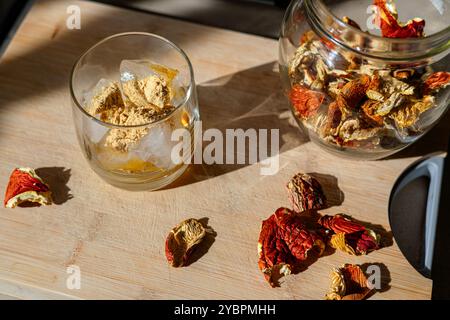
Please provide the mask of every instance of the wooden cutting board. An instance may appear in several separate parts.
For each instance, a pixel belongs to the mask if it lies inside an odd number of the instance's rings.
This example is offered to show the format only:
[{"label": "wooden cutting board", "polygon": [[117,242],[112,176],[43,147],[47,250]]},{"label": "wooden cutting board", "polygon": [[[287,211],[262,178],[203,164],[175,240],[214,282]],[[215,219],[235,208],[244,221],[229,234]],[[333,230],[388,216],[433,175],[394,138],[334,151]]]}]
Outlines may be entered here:
[{"label": "wooden cutting board", "polygon": [[[345,263],[377,263],[383,267],[383,288],[372,299],[429,299],[432,282],[424,278],[409,265],[395,244],[364,257],[353,257],[339,252],[320,259],[305,271],[287,278],[279,289],[269,288],[257,266],[257,243],[261,222],[279,207],[289,205],[284,187],[289,178],[297,172],[319,173],[335,206],[324,211],[332,214],[342,212],[383,227],[389,232],[387,209],[389,193],[397,176],[419,156],[428,152],[442,150],[447,141],[443,134],[448,128],[448,118],[419,143],[397,156],[385,161],[367,162],[344,160],[326,153],[307,140],[289,120],[287,102],[282,93],[276,67],[277,41],[88,2],[68,1],[37,1],[23,22],[0,62],[0,186],[6,187],[10,173],[17,165],[38,168],[55,190],[56,204],[48,207],[8,209],[0,209],[0,294],[22,298],[153,299],[167,298],[196,299],[322,299],[328,288],[330,270]],[[280,173],[264,177],[259,174],[260,165],[242,166],[194,166],[177,182],[164,190],[153,192],[127,192],[108,185],[95,175],[84,159],[78,146],[72,121],[69,93],[69,72],[77,57],[86,49],[104,37],[124,31],[144,31],[159,34],[179,44],[191,58],[195,70],[204,127],[233,128],[279,128],[281,132]],[[188,217],[208,218],[217,235],[207,252],[188,268],[174,269],[167,264],[164,254],[164,242],[169,229]],[[81,8],[81,30],[66,29],[67,7],[73,3]],[[81,271],[81,290],[69,290],[66,286],[68,265],[78,265]]]}]

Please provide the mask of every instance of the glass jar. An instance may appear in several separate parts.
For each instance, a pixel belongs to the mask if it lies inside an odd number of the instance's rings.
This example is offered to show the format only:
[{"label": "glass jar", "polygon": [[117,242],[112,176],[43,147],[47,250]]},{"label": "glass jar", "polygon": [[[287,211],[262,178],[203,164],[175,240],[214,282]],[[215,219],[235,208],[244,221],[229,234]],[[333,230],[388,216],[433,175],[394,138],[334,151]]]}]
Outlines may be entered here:
[{"label": "glass jar", "polygon": [[[159,36],[146,33],[124,33],[111,36],[101,41],[86,51],[75,64],[72,71],[70,86],[74,124],[82,152],[92,168],[99,176],[112,185],[129,190],[152,190],[159,189],[171,183],[184,172],[190,162],[194,149],[193,136],[194,122],[199,120],[199,111],[193,71],[190,61],[184,52],[172,42]],[[125,101],[124,90],[125,80],[148,76],[155,75],[167,82],[167,86],[170,90],[170,108],[162,115],[143,122],[114,122],[89,112],[90,103],[108,91],[104,88],[114,88],[118,91],[121,108],[126,108],[121,104]],[[184,140],[182,157],[173,157],[172,152],[179,141],[172,141],[172,133],[178,129],[184,130],[191,139],[187,151]],[[131,118],[131,111],[125,116]],[[146,98],[138,95],[137,99]],[[112,111],[122,110],[117,108]]]},{"label": "glass jar", "polygon": [[379,26],[381,17],[379,8],[371,0],[363,1],[350,0],[338,1],[312,0],[294,0],[289,6],[282,24],[279,45],[279,60],[281,77],[285,91],[290,100],[293,113],[300,126],[313,142],[336,154],[355,158],[371,160],[378,159],[391,155],[415,142],[436,124],[448,109],[450,92],[449,80],[450,44],[450,0],[437,1],[419,0],[414,2],[403,0],[395,1],[399,15],[404,21],[418,16],[426,21],[424,38],[382,38]]}]

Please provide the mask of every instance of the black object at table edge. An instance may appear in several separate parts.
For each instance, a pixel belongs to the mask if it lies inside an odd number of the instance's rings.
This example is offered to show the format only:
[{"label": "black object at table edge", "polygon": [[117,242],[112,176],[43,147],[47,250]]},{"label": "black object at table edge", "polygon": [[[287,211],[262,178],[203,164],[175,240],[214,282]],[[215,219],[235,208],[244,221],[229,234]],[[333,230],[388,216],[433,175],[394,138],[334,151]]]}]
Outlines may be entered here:
[{"label": "black object at table edge", "polygon": [[21,23],[26,14],[33,4],[34,0],[26,0],[22,1],[13,1],[13,3],[10,7],[6,6],[10,9],[3,14],[3,18],[0,22],[0,57],[5,51],[7,47],[14,35],[18,27]]},{"label": "black object at table edge", "polygon": [[450,300],[450,142],[449,144],[445,161],[442,183],[440,199],[438,220],[437,222],[435,243],[433,263],[432,274],[433,283],[432,298],[434,300]]}]

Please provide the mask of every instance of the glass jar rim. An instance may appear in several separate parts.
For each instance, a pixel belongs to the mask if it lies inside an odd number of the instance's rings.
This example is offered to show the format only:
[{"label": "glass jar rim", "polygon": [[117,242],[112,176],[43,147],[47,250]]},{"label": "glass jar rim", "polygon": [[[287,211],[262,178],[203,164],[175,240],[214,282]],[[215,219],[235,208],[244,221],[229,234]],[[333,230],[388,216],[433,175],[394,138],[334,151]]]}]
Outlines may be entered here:
[{"label": "glass jar rim", "polygon": [[[111,35],[97,42],[82,53],[73,65],[70,75],[70,93],[72,100],[80,111],[87,117],[103,126],[120,129],[129,128],[141,128],[162,123],[169,118],[182,106],[188,101],[191,96],[194,89],[194,74],[192,65],[186,53],[177,45],[173,42],[163,37],[156,34],[145,32],[124,32]],[[73,88],[73,82],[76,68],[84,57],[85,57],[96,48],[109,40],[125,36],[137,36],[147,36],[161,40],[177,50],[185,60],[189,69],[190,81],[188,89],[183,100],[176,105],[174,109],[162,117],[144,124],[134,125],[118,125],[103,121],[88,113],[84,107],[82,107],[75,95]]]},{"label": "glass jar rim", "polygon": [[[444,52],[450,48],[450,26],[438,32],[426,37],[418,38],[386,38],[381,36],[368,33],[361,30],[346,23],[336,16],[322,0],[305,0],[307,11],[312,14],[313,22],[318,29],[331,41],[335,44],[349,50],[366,57],[374,59],[387,60],[418,60],[433,57]],[[350,30],[359,37],[367,42],[374,42],[374,48],[365,48],[365,51],[359,50],[352,47],[347,43],[332,34],[331,30],[327,29],[323,22],[331,18],[335,24],[344,29]],[[422,49],[419,50],[404,50],[407,45],[415,45]],[[387,44],[390,50],[375,50],[376,46],[382,47]],[[395,57],[395,53],[401,53],[400,57]],[[296,1],[291,1],[292,6]],[[397,50],[391,48],[398,48]]]}]

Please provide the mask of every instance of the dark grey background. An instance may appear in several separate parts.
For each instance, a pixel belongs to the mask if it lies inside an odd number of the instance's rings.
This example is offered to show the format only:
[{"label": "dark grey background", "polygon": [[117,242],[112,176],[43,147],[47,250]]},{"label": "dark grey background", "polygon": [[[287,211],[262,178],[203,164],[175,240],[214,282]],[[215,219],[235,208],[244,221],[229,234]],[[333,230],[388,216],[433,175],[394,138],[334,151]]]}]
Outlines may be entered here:
[{"label": "dark grey background", "polygon": [[[160,14],[198,23],[272,38],[277,38],[285,9],[290,0],[176,0],[98,0],[95,2],[100,2],[130,9]],[[20,20],[32,4],[33,0],[0,0],[0,43],[4,48],[13,35],[15,28],[20,24]]]}]

